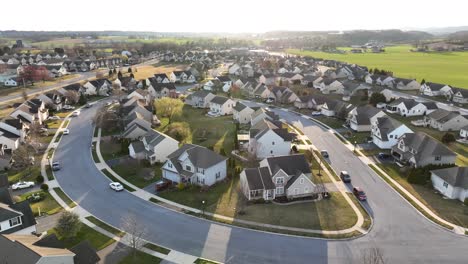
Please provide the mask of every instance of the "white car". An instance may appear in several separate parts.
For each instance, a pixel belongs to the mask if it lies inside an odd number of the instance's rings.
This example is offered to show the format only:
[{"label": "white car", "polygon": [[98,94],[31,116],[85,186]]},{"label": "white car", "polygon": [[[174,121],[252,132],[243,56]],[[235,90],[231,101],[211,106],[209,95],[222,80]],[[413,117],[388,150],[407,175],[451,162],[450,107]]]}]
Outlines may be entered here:
[{"label": "white car", "polygon": [[64,129],[63,131],[63,135],[69,135],[70,131],[69,129]]},{"label": "white car", "polygon": [[219,113],[213,112],[211,112],[211,111],[207,113],[207,116],[210,117],[218,117],[221,115]]},{"label": "white car", "polygon": [[68,110],[72,110],[76,108],[74,107],[69,105],[65,105],[64,104],[63,109]]},{"label": "white car", "polygon": [[22,181],[17,183],[16,183],[12,185],[12,189],[15,190],[23,189],[28,188],[32,188],[34,186],[34,182],[26,182]]},{"label": "white car", "polygon": [[80,111],[78,110],[74,111],[73,110],[72,116],[76,117],[80,115]]},{"label": "white car", "polygon": [[120,191],[124,191],[122,190],[124,189],[121,183],[117,182],[111,182],[109,185],[111,189],[112,189],[118,192]]},{"label": "white car", "polygon": [[313,116],[319,116],[323,114],[319,111],[314,111],[310,114]]},{"label": "white car", "polygon": [[49,116],[48,119],[51,120],[60,120],[60,117],[58,116]]}]

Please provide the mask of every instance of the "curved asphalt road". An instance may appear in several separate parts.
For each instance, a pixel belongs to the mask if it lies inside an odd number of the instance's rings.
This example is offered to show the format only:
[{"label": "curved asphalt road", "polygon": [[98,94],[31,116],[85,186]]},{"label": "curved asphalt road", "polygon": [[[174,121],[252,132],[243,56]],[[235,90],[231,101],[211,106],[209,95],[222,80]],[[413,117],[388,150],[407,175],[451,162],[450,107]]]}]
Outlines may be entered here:
[{"label": "curved asphalt road", "polygon": [[375,218],[374,228],[369,234],[361,238],[347,241],[330,241],[319,239],[295,237],[261,232],[214,223],[171,211],[139,198],[125,191],[117,193],[109,189],[107,179],[94,165],[90,151],[92,132],[91,118],[99,107],[83,109],[81,115],[73,120],[69,126],[71,134],[63,137],[55,153],[55,159],[61,162],[63,169],[55,173],[56,177],[62,188],[68,195],[90,213],[115,226],[121,226],[122,217],[131,214],[136,215],[147,228],[147,240],[185,253],[229,263],[360,263],[361,250],[376,246],[382,249],[389,263],[467,263],[468,239],[443,230],[428,221],[407,203],[366,166],[333,135],[326,132],[309,120],[287,112],[281,111],[282,116],[293,122],[307,134],[319,148],[326,148],[330,155],[331,165],[337,170],[348,170],[353,178],[353,183],[366,189],[369,201],[366,205]]}]

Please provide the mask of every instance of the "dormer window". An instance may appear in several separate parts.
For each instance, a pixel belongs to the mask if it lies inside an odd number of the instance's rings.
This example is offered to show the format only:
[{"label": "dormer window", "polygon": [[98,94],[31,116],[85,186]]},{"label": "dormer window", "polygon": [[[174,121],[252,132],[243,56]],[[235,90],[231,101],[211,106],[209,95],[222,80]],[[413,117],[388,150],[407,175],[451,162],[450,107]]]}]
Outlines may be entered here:
[{"label": "dormer window", "polygon": [[192,169],[190,165],[186,165],[185,168],[187,171],[191,171]]}]

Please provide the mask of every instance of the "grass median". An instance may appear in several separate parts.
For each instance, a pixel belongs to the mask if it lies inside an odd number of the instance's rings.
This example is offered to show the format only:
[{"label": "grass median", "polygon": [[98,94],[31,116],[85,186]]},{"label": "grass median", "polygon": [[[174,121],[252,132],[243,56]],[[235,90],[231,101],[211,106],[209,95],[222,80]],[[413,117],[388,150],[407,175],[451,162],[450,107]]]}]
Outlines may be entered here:
[{"label": "grass median", "polygon": [[150,243],[148,243],[144,245],[144,247],[149,249],[166,255],[169,254],[170,250],[166,248]]},{"label": "grass median", "polygon": [[53,189],[62,200],[71,208],[73,208],[77,206],[78,205],[66,195],[63,191],[63,190],[58,187],[53,188]]},{"label": "grass median", "polygon": [[99,227],[119,237],[123,237],[125,234],[126,233],[122,231],[107,224],[98,219],[93,216],[89,216],[85,218],[94,224]]}]

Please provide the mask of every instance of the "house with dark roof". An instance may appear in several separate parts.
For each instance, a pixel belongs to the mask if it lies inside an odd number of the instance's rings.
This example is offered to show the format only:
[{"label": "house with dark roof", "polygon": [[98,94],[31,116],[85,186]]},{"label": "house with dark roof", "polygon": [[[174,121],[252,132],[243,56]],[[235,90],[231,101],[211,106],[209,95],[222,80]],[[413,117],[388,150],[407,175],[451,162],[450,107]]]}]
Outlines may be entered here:
[{"label": "house with dark roof", "polygon": [[89,81],[83,85],[83,93],[87,95],[93,95],[108,96],[112,88],[112,84],[109,80],[105,78],[100,78],[102,79],[98,79]]},{"label": "house with dark roof", "polygon": [[160,83],[156,82],[154,78],[150,78],[150,83],[147,89],[148,93],[153,97],[151,98],[157,98],[157,99],[165,97],[175,98],[179,97],[175,86],[173,83]]},{"label": "house with dark roof", "polygon": [[229,115],[233,113],[233,107],[235,106],[235,102],[232,100],[226,97],[220,96],[214,96],[216,97],[212,98],[209,104],[210,106],[210,112],[214,114],[221,115]]},{"label": "house with dark roof", "polygon": [[255,112],[251,114],[251,120],[250,122],[251,126],[254,126],[259,122],[263,121],[264,119],[272,121],[276,121],[279,120],[279,116],[273,112],[268,110],[264,108],[260,108],[255,111]]},{"label": "house with dark roof", "polygon": [[[144,146],[144,155],[147,160],[152,164],[159,162],[165,162],[168,158],[171,153],[178,149],[179,142],[165,134],[162,133],[155,130],[150,130],[142,139]],[[138,148],[136,148],[134,144],[130,144],[129,148],[129,152],[136,152],[135,157],[139,156]]]},{"label": "house with dark roof", "polygon": [[431,181],[434,188],[446,197],[450,199],[457,199],[463,202],[468,198],[468,167],[450,167],[452,168],[447,168],[435,170],[431,170]]},{"label": "house with dark roof", "polygon": [[344,89],[344,87],[342,81],[336,79],[330,78],[324,78],[320,84],[318,88],[323,94],[329,94],[336,91]]},{"label": "house with dark roof", "polygon": [[233,108],[233,119],[237,122],[241,124],[246,124],[250,123],[251,119],[251,116],[258,108],[253,107],[253,108],[246,105],[240,102],[238,102]]},{"label": "house with dark roof", "polygon": [[169,78],[165,73],[162,73],[158,74],[154,74],[154,77],[157,83],[170,83],[170,79]]},{"label": "house with dark roof", "polygon": [[456,103],[464,104],[468,104],[468,89],[459,88],[455,88],[454,86],[453,91],[452,101]]},{"label": "house with dark roof", "polygon": [[346,119],[346,116],[347,118],[349,112],[353,109],[353,105],[339,100],[337,100],[331,99],[333,100],[328,100],[324,102],[322,106],[320,108],[321,113],[326,116],[331,117],[337,117],[342,119]]},{"label": "house with dark roof", "polygon": [[415,80],[413,79],[398,78],[394,78],[393,81],[388,85],[392,88],[394,88],[400,90],[420,90],[421,85]]},{"label": "house with dark roof", "polygon": [[34,235],[27,235],[11,234],[9,235],[0,235],[0,248],[5,252],[9,252],[0,255],[0,262],[9,263],[51,263],[84,264],[94,264],[99,263],[100,259],[96,252],[88,241],[84,241],[67,250],[63,243],[57,239],[54,234],[43,237],[38,237]]},{"label": "house with dark roof", "polygon": [[174,183],[179,183],[194,184],[202,186],[210,186],[226,178],[227,174],[227,168],[226,157],[220,155],[213,151],[201,146],[190,144],[186,144],[167,156],[167,160],[162,167],[162,177]]},{"label": "house with dark roof", "polygon": [[390,149],[397,144],[399,138],[404,134],[413,133],[413,131],[405,125],[398,121],[392,118],[384,116],[385,117],[380,117],[375,120],[371,125],[371,134],[373,141],[373,143],[381,149]]},{"label": "house with dark roof", "polygon": [[31,209],[29,202],[27,200],[15,203],[8,183],[8,179],[5,174],[0,177],[0,234],[30,234],[36,231],[36,223],[35,218]]},{"label": "house with dark roof", "polygon": [[265,84],[261,83],[259,83],[255,88],[253,92],[253,96],[256,98],[259,98],[266,99],[270,97],[270,94],[271,92]]},{"label": "house with dark roof", "polygon": [[169,76],[169,80],[173,83],[195,83],[196,81],[196,79],[194,75],[189,71],[173,71]]},{"label": "house with dark roof", "polygon": [[209,104],[211,101],[215,96],[215,95],[208,91],[202,90],[198,90],[187,96],[185,100],[185,104],[191,105],[192,107],[199,108],[209,108]]},{"label": "house with dark roof", "polygon": [[466,126],[468,126],[468,118],[455,111],[450,111],[443,109],[437,109],[437,110],[424,117],[424,124],[440,131],[457,131]]},{"label": "house with dark roof", "polygon": [[423,167],[429,165],[440,165],[455,164],[457,154],[441,143],[424,133],[418,132],[414,133],[406,133],[399,137],[396,145],[392,147],[391,152],[395,159],[400,161],[403,163],[407,163],[414,167]]},{"label": "house with dark roof", "polygon": [[422,84],[420,89],[420,93],[423,94],[427,96],[446,96],[450,97],[453,94],[452,87],[448,85],[436,83],[429,82],[425,82],[427,83]]},{"label": "house with dark roof", "polygon": [[[270,178],[275,187],[274,198],[281,197],[285,197],[289,199],[293,199],[310,196],[314,194],[317,186],[311,181],[312,173],[309,164],[303,154],[298,154],[296,155],[289,155],[265,158],[260,162],[259,169],[262,173],[262,180],[266,178],[265,175],[271,175]],[[259,180],[253,176],[249,177],[245,176],[246,184],[241,183],[241,188],[248,186],[248,189],[243,189],[244,194],[248,193],[252,197],[250,186],[260,186],[254,182]],[[265,190],[269,190],[272,186],[268,183]],[[268,173],[262,169],[264,167],[268,168]],[[252,183],[248,181],[252,179]]]},{"label": "house with dark roof", "polygon": [[386,105],[386,111],[390,113],[396,113],[402,116],[423,116],[429,114],[439,108],[435,102],[419,102],[413,99],[400,98]]},{"label": "house with dark roof", "polygon": [[253,200],[262,199],[266,201],[275,199],[275,193],[276,187],[272,180],[272,177],[270,173],[269,168],[265,167],[259,168],[247,168],[243,170],[240,174],[240,184],[242,192],[249,201]]},{"label": "house with dark roof", "polygon": [[364,106],[359,106],[350,111],[347,118],[347,123],[351,129],[358,132],[362,132],[371,131],[371,124],[375,122],[377,118],[382,117],[386,115],[382,110],[369,105]]},{"label": "house with dark roof", "polygon": [[258,122],[250,128],[249,135],[249,142],[248,151],[254,156],[259,159],[275,156],[288,155],[291,149],[291,144],[296,135],[288,132],[286,126],[283,122],[275,120],[270,120],[266,118]]}]

